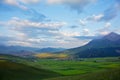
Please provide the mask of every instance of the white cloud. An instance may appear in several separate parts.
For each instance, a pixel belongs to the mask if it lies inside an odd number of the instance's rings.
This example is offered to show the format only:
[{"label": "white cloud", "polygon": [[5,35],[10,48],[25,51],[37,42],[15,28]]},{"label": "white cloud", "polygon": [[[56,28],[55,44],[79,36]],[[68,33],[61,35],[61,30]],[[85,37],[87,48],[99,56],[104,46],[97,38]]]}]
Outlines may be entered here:
[{"label": "white cloud", "polygon": [[85,28],[84,30],[83,28],[83,35],[88,35],[89,33],[89,29]]},{"label": "white cloud", "polygon": [[112,25],[110,22],[106,22],[105,24],[104,22],[104,27],[103,28],[107,30],[108,28],[109,30]]},{"label": "white cloud", "polygon": [[98,34],[101,35],[106,35],[110,33],[110,31],[102,31]]},{"label": "white cloud", "polygon": [[[40,47],[40,46],[43,47],[47,47],[45,46],[49,47],[49,44],[54,46],[55,45],[60,44],[55,42],[58,40],[57,37],[61,37],[62,38],[66,36],[62,34],[63,33],[59,31],[61,27],[65,26],[67,24],[64,22],[34,22],[27,20],[20,20],[19,18],[15,17],[11,18],[13,19],[6,21],[8,22],[0,22],[0,25],[5,28],[6,28],[6,30],[9,34],[4,35],[4,36],[9,35],[10,37],[5,43],[9,45],[18,45],[22,46],[23,44],[23,46]],[[52,43],[54,44],[51,44]]]},{"label": "white cloud", "polygon": [[18,2],[15,0],[4,0],[5,3],[12,5],[18,5]]},{"label": "white cloud", "polygon": [[53,4],[57,4],[70,3],[78,3],[80,1],[81,3],[81,0],[48,0],[48,3]]},{"label": "white cloud", "polygon": [[45,29],[55,30],[60,28],[66,25],[66,23],[64,22],[34,22],[27,20],[21,20],[17,18],[14,18],[12,19],[7,22],[1,22],[2,25],[7,26],[12,26],[12,29],[20,29],[18,30],[25,28],[32,28]]},{"label": "white cloud", "polygon": [[88,21],[80,19],[80,25],[84,26],[88,23],[86,22]]},{"label": "white cloud", "polygon": [[107,22],[105,25],[106,29],[107,28],[111,27],[111,23]]},{"label": "white cloud", "polygon": [[41,22],[34,22],[27,20],[21,20],[18,18],[14,17],[14,18],[6,22],[0,22],[0,25],[4,27],[6,27],[6,31],[7,31],[11,34],[7,34],[9,35],[16,40],[21,42],[22,41],[27,41],[31,43],[32,42],[33,44],[37,42],[37,44],[40,40],[41,41],[44,43],[43,41],[48,40],[48,41],[53,38],[54,40],[54,37],[63,36],[62,32],[59,32],[59,31],[61,28],[62,27],[66,25],[66,23],[64,22],[43,22],[45,23]]},{"label": "white cloud", "polygon": [[42,0],[20,0],[20,2],[27,4],[31,4],[40,2]]},{"label": "white cloud", "polygon": [[98,0],[47,0],[48,4],[61,4],[69,6],[71,9],[76,10],[79,12],[81,12],[84,8],[86,6],[91,3],[93,3],[97,1]]},{"label": "white cloud", "polygon": [[95,2],[97,0],[46,0],[49,2],[47,3],[54,4],[64,4],[62,3],[75,4],[88,2]]},{"label": "white cloud", "polygon": [[28,8],[26,6],[22,5],[17,1],[19,0],[4,0],[4,3],[18,7],[24,10],[27,10]]},{"label": "white cloud", "polygon": [[[22,38],[23,40],[28,37],[27,36],[25,33],[19,32],[16,31],[14,37],[15,37],[19,39],[21,40]],[[16,36],[17,36],[18,37],[16,37]]]},{"label": "white cloud", "polygon": [[93,20],[98,21],[99,21],[105,16],[102,14],[98,14],[100,15],[95,15],[93,16]]},{"label": "white cloud", "polygon": [[7,4],[15,6],[20,8],[24,10],[25,10],[29,9],[24,5],[22,4],[32,4],[40,2],[40,0],[3,0],[4,3]]},{"label": "white cloud", "polygon": [[96,15],[93,15],[86,18],[85,20],[90,21],[101,21],[104,16],[104,14],[100,14]]},{"label": "white cloud", "polygon": [[62,36],[68,37],[79,36],[81,34],[78,32],[61,32]]},{"label": "white cloud", "polygon": [[18,46],[27,46],[32,47],[32,44],[28,42],[22,41],[8,41],[8,45],[12,46],[10,45],[15,46],[17,45]]},{"label": "white cloud", "polygon": [[[62,27],[67,25],[67,23],[65,22],[37,22],[26,20],[22,20],[16,17],[11,18],[13,19],[6,21],[8,22],[0,22],[0,25],[2,25],[2,27],[5,27],[9,34],[5,34],[8,35],[10,35],[11,39],[10,37],[5,43],[9,45],[18,45],[22,46],[37,47],[63,47],[70,48],[80,46],[88,42],[90,40],[85,40],[87,41],[80,39],[82,40],[79,40],[73,37],[76,36],[80,36],[81,34],[80,32],[66,31],[62,29],[63,30],[60,30]],[[89,29],[86,28],[83,30],[85,35],[89,34]]]},{"label": "white cloud", "polygon": [[98,35],[106,35],[110,33],[111,31],[110,26],[111,28],[111,23],[110,22],[106,22],[104,25],[104,27],[101,27],[103,28],[96,30],[98,31]]},{"label": "white cloud", "polygon": [[17,5],[21,3],[28,4],[32,4],[30,3],[34,4],[32,3],[37,3],[41,1],[42,0],[4,0],[5,3],[13,5]]}]

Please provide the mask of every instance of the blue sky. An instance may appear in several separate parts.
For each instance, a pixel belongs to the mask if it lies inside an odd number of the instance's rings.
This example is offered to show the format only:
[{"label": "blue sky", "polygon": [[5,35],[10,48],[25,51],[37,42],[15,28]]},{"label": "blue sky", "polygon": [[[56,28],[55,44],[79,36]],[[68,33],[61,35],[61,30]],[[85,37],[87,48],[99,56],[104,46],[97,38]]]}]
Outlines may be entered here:
[{"label": "blue sky", "polygon": [[81,46],[87,43],[91,40],[98,36],[105,35],[111,32],[113,32],[120,33],[120,0],[1,0],[0,3],[0,45],[19,46],[40,47],[40,48],[47,47],[56,47],[71,48]]}]

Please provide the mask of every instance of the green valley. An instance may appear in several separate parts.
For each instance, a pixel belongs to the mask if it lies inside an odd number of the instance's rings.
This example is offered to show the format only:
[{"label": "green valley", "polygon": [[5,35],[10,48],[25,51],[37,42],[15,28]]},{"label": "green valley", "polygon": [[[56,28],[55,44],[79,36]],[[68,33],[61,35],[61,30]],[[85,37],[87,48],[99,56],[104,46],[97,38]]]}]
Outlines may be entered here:
[{"label": "green valley", "polygon": [[[52,80],[89,80],[89,77],[92,80],[91,78],[95,79],[96,80],[119,80],[118,77],[119,79],[118,75],[120,75],[120,68],[119,70],[120,64],[120,59],[119,57],[115,57],[97,58],[82,58],[78,60],[68,60],[50,59],[44,59],[34,58],[36,59],[31,58],[27,59],[14,56],[1,55],[0,66],[0,74],[1,78],[0,80],[35,80],[45,80],[43,79]],[[114,74],[107,74],[109,73],[113,73]],[[112,76],[113,79],[111,79]],[[14,57],[14,62],[13,60]],[[110,77],[108,76],[110,75]],[[100,77],[97,77],[98,76]],[[103,78],[105,79],[102,79]]]}]

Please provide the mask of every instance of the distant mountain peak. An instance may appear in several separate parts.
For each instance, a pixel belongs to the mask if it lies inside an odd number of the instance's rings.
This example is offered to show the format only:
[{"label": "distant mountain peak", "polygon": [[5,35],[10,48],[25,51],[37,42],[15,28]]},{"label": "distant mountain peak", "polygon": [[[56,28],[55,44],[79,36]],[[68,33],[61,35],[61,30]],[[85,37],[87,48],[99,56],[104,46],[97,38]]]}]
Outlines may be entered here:
[{"label": "distant mountain peak", "polygon": [[112,32],[108,34],[109,36],[112,35],[118,36],[120,34],[114,33],[116,32]]},{"label": "distant mountain peak", "polygon": [[107,35],[102,38],[105,39],[112,41],[116,41],[120,40],[120,35],[114,32],[112,32]]}]

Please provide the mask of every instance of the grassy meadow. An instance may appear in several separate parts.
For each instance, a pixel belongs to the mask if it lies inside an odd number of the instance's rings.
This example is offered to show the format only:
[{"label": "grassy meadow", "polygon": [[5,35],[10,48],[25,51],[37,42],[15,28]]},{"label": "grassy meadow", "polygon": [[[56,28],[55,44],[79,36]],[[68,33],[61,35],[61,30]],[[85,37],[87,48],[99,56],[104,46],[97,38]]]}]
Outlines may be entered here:
[{"label": "grassy meadow", "polygon": [[75,75],[89,73],[97,71],[105,70],[107,69],[116,68],[120,66],[120,62],[118,58],[114,57],[116,58],[96,58],[84,59],[83,61],[69,60],[71,61],[67,60],[69,61],[65,60],[61,60],[45,59],[38,59],[34,62],[28,62],[30,63],[26,62],[26,64],[27,64],[34,67],[39,68],[47,69],[58,73],[66,76]]},{"label": "grassy meadow", "polygon": [[[97,58],[85,58],[77,60],[69,60],[51,59],[44,59],[36,58],[26,59],[18,57],[8,56],[1,56],[2,59],[0,61],[0,72],[1,78],[0,80],[35,80],[91,80],[89,79],[94,78],[94,80],[114,80],[115,77],[115,80],[119,80],[120,78],[120,77],[117,76],[120,75],[120,58],[116,57]],[[14,62],[13,60],[14,58]],[[99,75],[99,79],[98,77]],[[6,77],[7,76],[9,77]],[[8,78],[10,79],[7,79]]]}]

